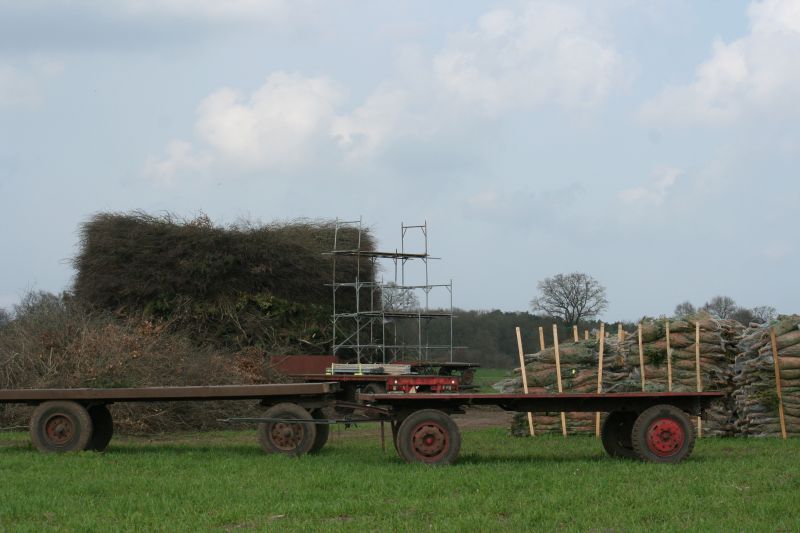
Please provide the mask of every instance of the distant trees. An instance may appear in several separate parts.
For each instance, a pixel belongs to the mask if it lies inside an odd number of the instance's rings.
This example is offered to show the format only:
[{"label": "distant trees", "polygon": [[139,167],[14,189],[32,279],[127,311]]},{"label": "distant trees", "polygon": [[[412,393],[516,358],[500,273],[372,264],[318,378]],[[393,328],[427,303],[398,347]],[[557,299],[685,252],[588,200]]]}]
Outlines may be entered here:
[{"label": "distant trees", "polygon": [[684,301],[676,306],[673,314],[677,317],[683,317],[695,314],[696,310],[695,306],[689,301]]},{"label": "distant trees", "polygon": [[533,311],[560,318],[570,324],[577,324],[582,319],[592,319],[608,307],[605,287],[586,273],[575,272],[568,274],[559,274],[544,279],[537,284],[539,295],[530,302]]},{"label": "distant trees", "polygon": [[703,309],[707,311],[711,314],[721,319],[731,318],[731,316],[737,309],[736,302],[731,297],[719,295],[714,297],[703,306]]},{"label": "distant trees", "polygon": [[0,308],[0,328],[4,327],[6,325],[11,322],[11,317],[9,312],[3,308]]},{"label": "distant trees", "polygon": [[[773,320],[777,317],[777,310],[771,306],[758,306],[753,308],[749,308],[738,306],[733,298],[723,295],[719,295],[706,302],[700,309],[720,319],[732,319],[746,325],[750,323],[767,323]],[[677,317],[683,317],[692,315],[698,311],[693,304],[687,300],[675,306],[674,315]]]}]

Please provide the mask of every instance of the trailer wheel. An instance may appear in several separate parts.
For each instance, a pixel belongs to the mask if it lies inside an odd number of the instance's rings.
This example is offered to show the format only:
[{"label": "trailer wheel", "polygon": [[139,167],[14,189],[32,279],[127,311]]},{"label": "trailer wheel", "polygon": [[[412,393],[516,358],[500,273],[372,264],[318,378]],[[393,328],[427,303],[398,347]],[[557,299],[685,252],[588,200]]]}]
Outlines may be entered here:
[{"label": "trailer wheel", "polygon": [[258,438],[263,450],[268,453],[281,453],[294,456],[302,456],[310,451],[316,439],[316,425],[308,422],[313,421],[312,415],[305,409],[297,404],[289,403],[280,403],[267,410],[264,417],[276,419],[287,419],[287,421],[261,422],[258,427]]},{"label": "trailer wheel", "polygon": [[441,411],[432,409],[426,409],[411,413],[402,423],[398,429],[397,436],[397,446],[399,454],[405,461],[411,463],[416,462],[436,465],[454,463],[460,451],[461,437],[458,427],[451,417]]},{"label": "trailer wheel", "polygon": [[113,419],[106,405],[94,405],[87,410],[92,421],[93,430],[91,438],[85,450],[101,452],[106,449],[113,436]]},{"label": "trailer wheel", "polygon": [[695,441],[695,431],[688,417],[682,410],[670,405],[656,405],[645,410],[637,418],[634,424],[632,434],[632,442],[633,448],[639,458],[645,461],[667,463],[677,463],[689,456],[693,449]]},{"label": "trailer wheel", "polygon": [[[328,441],[330,430],[330,426],[327,424],[315,424],[316,434],[314,441],[308,453],[312,454],[320,451]],[[313,419],[319,420],[327,418],[321,409],[316,409],[310,412]]]},{"label": "trailer wheel", "polygon": [[382,394],[386,393],[386,389],[385,385],[381,383],[377,383],[373,382],[374,383],[368,383],[361,391],[361,393],[366,394]]},{"label": "trailer wheel", "polygon": [[32,415],[30,429],[32,442],[40,452],[65,452],[85,450],[92,436],[93,431],[91,418],[86,408],[78,403],[70,401],[48,401],[37,406]]},{"label": "trailer wheel", "polygon": [[603,446],[608,455],[612,457],[631,459],[637,457],[636,453],[633,448],[632,439],[632,433],[634,424],[637,417],[635,413],[619,411],[613,411],[606,416],[601,428],[601,438]]}]

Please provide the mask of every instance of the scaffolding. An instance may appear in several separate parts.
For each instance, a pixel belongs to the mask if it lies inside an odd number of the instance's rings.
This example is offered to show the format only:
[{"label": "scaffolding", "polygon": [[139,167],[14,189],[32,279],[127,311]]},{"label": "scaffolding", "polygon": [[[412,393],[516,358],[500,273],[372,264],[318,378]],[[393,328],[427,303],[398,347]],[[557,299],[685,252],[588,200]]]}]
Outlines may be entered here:
[{"label": "scaffolding", "polygon": [[[429,277],[429,261],[440,259],[429,255],[427,221],[420,225],[401,225],[400,249],[389,253],[362,249],[363,223],[361,219],[354,221],[344,221],[336,219],[333,250],[332,317],[333,354],[343,359],[353,359],[359,363],[371,362],[384,364],[415,359],[422,361],[440,360],[444,356],[453,362],[453,287],[452,280],[445,284],[431,284]],[[337,281],[336,262],[344,257],[356,258],[356,278],[352,281]],[[370,271],[375,277],[388,261],[393,271],[393,281],[362,279],[362,259],[370,262]],[[428,342],[433,321],[445,321],[446,341],[435,344]],[[358,232],[356,248],[340,248],[340,231],[346,228]],[[446,291],[445,297],[450,307],[430,309],[431,294],[435,291]],[[424,271],[419,280],[407,279],[407,265],[412,262],[422,264]],[[407,251],[407,241],[414,231],[421,237],[422,250]],[[340,291],[350,291],[354,298],[353,308],[342,309]],[[413,342],[405,342],[409,336],[413,336]]]}]

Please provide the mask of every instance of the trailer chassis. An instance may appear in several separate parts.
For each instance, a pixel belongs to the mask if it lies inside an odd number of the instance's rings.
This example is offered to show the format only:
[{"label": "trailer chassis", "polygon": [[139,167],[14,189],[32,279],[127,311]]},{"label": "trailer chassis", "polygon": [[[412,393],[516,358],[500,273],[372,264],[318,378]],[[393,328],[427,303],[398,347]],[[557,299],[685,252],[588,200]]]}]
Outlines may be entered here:
[{"label": "trailer chassis", "polygon": [[[515,394],[433,393],[409,393],[359,394],[355,402],[345,401],[343,392],[337,383],[299,383],[291,384],[215,386],[209,387],[160,387],[129,389],[68,389],[0,390],[0,403],[23,403],[36,406],[30,423],[31,437],[36,447],[42,452],[61,452],[83,450],[104,451],[113,436],[113,421],[107,405],[118,402],[240,400],[254,399],[267,408],[263,418],[232,418],[227,421],[258,424],[258,439],[263,451],[297,456],[320,451],[328,440],[330,425],[366,422],[388,422],[391,426],[393,443],[400,456],[407,462],[437,465],[456,462],[460,451],[461,434],[451,414],[458,414],[475,405],[494,405],[508,411],[553,412],[607,412],[601,431],[602,446],[612,457],[635,458],[652,462],[676,463],[691,455],[696,433],[688,415],[702,416],[709,403],[724,396],[719,392],[685,393]],[[328,407],[342,416],[331,418],[322,411]]]}]

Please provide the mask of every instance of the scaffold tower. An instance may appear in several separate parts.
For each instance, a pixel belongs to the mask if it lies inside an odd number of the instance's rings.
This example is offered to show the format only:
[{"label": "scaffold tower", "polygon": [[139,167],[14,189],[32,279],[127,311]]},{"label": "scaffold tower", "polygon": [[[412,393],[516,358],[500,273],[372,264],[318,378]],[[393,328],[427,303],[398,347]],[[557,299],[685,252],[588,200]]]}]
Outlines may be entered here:
[{"label": "scaffold tower", "polygon": [[[439,259],[428,254],[428,222],[416,225],[401,224],[400,248],[393,251],[378,251],[365,249],[362,245],[363,220],[345,221],[336,219],[333,250],[332,315],[333,354],[343,359],[349,359],[359,363],[388,363],[413,360],[436,361],[453,361],[453,282],[431,284],[429,262]],[[336,263],[344,257],[355,257],[357,266],[355,279],[351,281],[337,280]],[[346,228],[357,231],[357,247],[340,247],[340,232]],[[432,344],[429,338],[434,321],[440,323],[438,340]],[[439,302],[445,301],[444,307],[431,308],[431,296],[436,291],[445,293],[437,295]],[[408,276],[407,266],[412,262],[421,266],[420,272]],[[372,278],[385,271],[393,272],[391,280]],[[422,249],[408,250],[411,234],[418,236],[414,243]],[[362,260],[370,261],[370,276],[361,268]],[[345,290],[355,298],[341,298]],[[345,308],[341,303],[345,300],[351,304]]]}]

